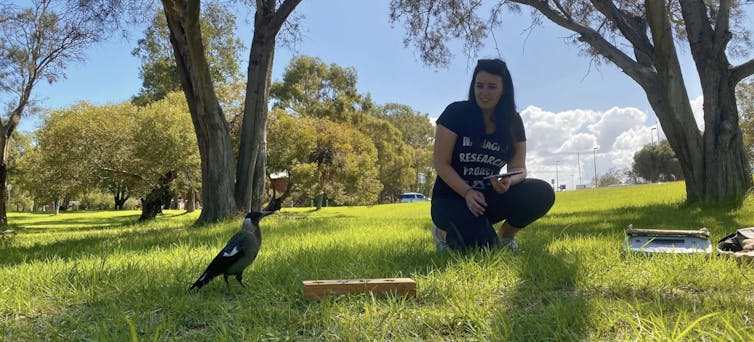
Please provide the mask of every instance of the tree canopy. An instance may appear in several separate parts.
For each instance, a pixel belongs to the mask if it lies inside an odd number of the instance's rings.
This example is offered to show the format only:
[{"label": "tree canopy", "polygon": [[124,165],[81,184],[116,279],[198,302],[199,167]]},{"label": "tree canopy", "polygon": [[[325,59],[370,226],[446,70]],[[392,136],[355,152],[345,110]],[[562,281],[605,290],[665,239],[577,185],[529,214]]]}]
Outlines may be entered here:
[{"label": "tree canopy", "polygon": [[[426,165],[416,163],[416,155],[425,155],[416,151],[424,151],[431,136],[432,125],[427,117],[414,112],[410,107],[398,104],[391,104],[380,106],[373,104],[369,96],[361,94],[356,87],[358,77],[355,69],[342,67],[336,64],[328,65],[316,57],[299,56],[292,60],[286,70],[282,81],[273,84],[271,95],[278,113],[285,111],[292,115],[286,116],[275,114],[276,124],[271,126],[270,148],[273,153],[269,154],[274,166],[284,167],[278,163],[282,151],[292,150],[278,145],[290,143],[290,138],[276,133],[284,125],[290,130],[295,130],[289,122],[298,121],[300,126],[319,124],[324,120],[342,125],[361,132],[369,138],[377,151],[378,179],[382,186],[379,202],[394,202],[402,192],[412,188],[417,178],[417,169]],[[276,171],[291,170],[291,164]],[[291,161],[302,160],[307,158],[295,158]],[[412,141],[417,147],[410,146]],[[319,119],[314,121],[308,119]]]},{"label": "tree canopy", "polygon": [[[131,53],[141,60],[140,75],[143,81],[141,90],[133,99],[134,103],[141,106],[164,98],[168,93],[181,90],[181,85],[172,50],[169,40],[169,31],[166,24],[165,17],[160,11],[155,11],[151,24],[144,30],[144,37],[137,41],[137,46]],[[243,76],[238,60],[241,52],[245,47],[241,41],[236,35],[236,28],[235,15],[225,6],[216,2],[208,2],[201,13],[200,18],[201,32],[203,39],[204,49],[207,53],[211,76],[216,86],[220,89],[219,94],[222,100],[228,88],[240,82]]]},{"label": "tree canopy", "polygon": [[316,204],[319,208],[325,198],[338,204],[349,205],[362,205],[375,203],[382,188],[379,177],[378,154],[373,141],[366,135],[347,125],[323,119],[292,116],[277,108],[272,113],[269,131],[270,144],[269,155],[270,169],[276,171],[287,171],[291,181],[303,196],[316,200]]},{"label": "tree canopy", "polygon": [[353,115],[367,112],[372,108],[370,96],[359,94],[356,85],[358,78],[356,69],[343,67],[336,64],[327,65],[319,58],[302,55],[294,58],[289,64],[284,73],[282,81],[273,83],[271,90],[271,96],[274,100],[274,106],[285,109],[299,115],[317,118],[327,118],[336,122],[353,123],[359,119]]},{"label": "tree canopy", "polygon": [[52,111],[45,118],[43,126],[36,133],[36,147],[20,159],[20,168],[25,175],[22,179],[26,190],[31,191],[38,201],[64,201],[82,196],[96,190],[112,194],[115,208],[121,208],[128,198],[147,196],[152,190],[161,186],[160,179],[169,171],[176,175],[177,190],[188,192],[199,188],[199,157],[191,122],[185,100],[180,93],[171,93],[165,98],[146,107],[136,107],[128,103],[109,105],[94,105],[83,102],[67,108]]},{"label": "tree canopy", "polygon": [[634,161],[632,165],[632,171],[634,175],[651,182],[666,181],[673,181],[683,179],[683,174],[678,160],[666,140],[663,141],[657,144],[646,145],[639,151],[634,154]]}]

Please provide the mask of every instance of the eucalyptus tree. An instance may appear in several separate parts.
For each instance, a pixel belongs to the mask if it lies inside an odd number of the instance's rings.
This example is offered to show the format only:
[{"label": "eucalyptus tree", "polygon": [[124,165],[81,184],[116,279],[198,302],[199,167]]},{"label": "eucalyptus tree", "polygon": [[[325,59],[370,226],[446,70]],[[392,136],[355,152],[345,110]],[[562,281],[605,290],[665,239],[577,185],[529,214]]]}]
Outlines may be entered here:
[{"label": "eucalyptus tree", "polygon": [[198,181],[199,177],[200,163],[196,138],[192,131],[192,122],[184,96],[180,93],[174,91],[162,99],[138,110],[135,117],[134,130],[130,142],[133,147],[134,157],[134,167],[140,170],[139,175],[146,188],[142,202],[142,214],[138,220],[142,221],[154,219],[159,210],[161,205],[168,203],[175,197],[176,191],[187,193],[188,201],[193,200],[190,194],[199,187]]},{"label": "eucalyptus tree", "polygon": [[[90,148],[102,146],[103,141],[95,138],[102,135],[95,126],[101,123],[101,127],[115,128],[114,132],[122,132],[124,127],[120,125],[121,120],[113,119],[102,121],[101,112],[90,110],[95,107],[86,103],[80,103],[69,108],[52,111],[44,116],[42,127],[35,132],[35,146],[20,159],[19,168],[23,176],[17,182],[31,193],[35,201],[52,203],[56,214],[59,207],[66,202],[86,193],[101,181],[99,175],[94,168],[95,163],[100,165],[99,156]],[[121,151],[109,149],[113,156],[124,157]],[[118,142],[117,137],[109,137],[107,141]]]},{"label": "eucalyptus tree", "polygon": [[[688,0],[623,0],[619,1],[587,0],[506,0],[492,3],[488,14],[483,14],[482,0],[458,1],[454,0],[422,1],[391,0],[390,21],[405,23],[407,35],[406,43],[415,45],[426,64],[447,65],[451,54],[446,44],[450,38],[461,38],[470,52],[478,49],[491,29],[499,26],[501,12],[507,9],[518,10],[524,5],[532,10],[535,22],[545,19],[573,32],[573,41],[588,53],[615,64],[643,89],[683,170],[688,201],[742,201],[753,183],[743,144],[734,89],[747,76],[754,74],[754,58],[734,65],[729,56],[750,51],[748,28],[743,26],[745,14],[741,7],[753,1],[722,0],[718,1]],[[704,132],[700,131],[693,116],[678,56],[681,43],[686,43],[695,63],[704,98]]]},{"label": "eucalyptus tree", "polygon": [[270,171],[288,171],[291,183],[295,184],[296,193],[310,199],[314,199],[316,208],[322,207],[325,198],[339,204],[352,205],[374,204],[383,188],[380,177],[381,168],[378,159],[378,149],[372,139],[364,133],[349,125],[321,118],[314,118],[289,114],[277,107],[272,111],[268,129],[271,139],[277,142],[268,149]]},{"label": "eucalyptus tree", "polygon": [[409,106],[395,103],[389,103],[384,105],[378,106],[374,110],[377,114],[377,116],[388,121],[401,132],[404,142],[414,148],[425,148],[428,144],[433,142],[434,136],[434,129],[433,124],[427,114],[417,112]]},{"label": "eucalyptus tree", "polygon": [[316,199],[317,210],[321,207],[324,199],[331,199],[340,204],[347,205],[363,205],[375,203],[383,187],[379,179],[379,169],[376,164],[378,160],[377,151],[371,139],[363,133],[347,125],[324,119],[316,119],[314,126],[316,130],[316,145],[307,158],[307,163],[301,166],[300,177],[301,181],[312,186],[302,188],[306,189],[308,195]]},{"label": "eucalyptus tree", "polygon": [[380,202],[394,202],[400,198],[400,194],[409,190],[415,182],[417,175],[414,159],[414,150],[402,140],[401,132],[388,121],[384,119],[372,116],[366,116],[358,129],[372,141],[377,151],[378,178],[383,188],[380,197]]},{"label": "eucalyptus tree", "polygon": [[[307,56],[298,56],[291,61],[284,73],[282,81],[274,83],[271,89],[271,97],[276,108],[280,108],[301,117],[325,119],[355,128],[369,137],[377,149],[379,174],[378,178],[383,186],[380,202],[391,202],[408,189],[416,178],[414,166],[414,152],[403,139],[402,132],[391,123],[412,117],[398,113],[390,120],[384,115],[371,115],[379,108],[373,104],[369,95],[361,95],[356,87],[358,79],[357,71],[353,68],[343,67],[333,63],[329,65],[318,58]],[[388,108],[404,108],[397,105],[389,105]],[[419,127],[418,135],[427,127]],[[411,121],[407,121],[404,126],[411,125]]]},{"label": "eucalyptus tree", "polygon": [[641,177],[651,182],[674,180],[679,180],[683,178],[679,161],[668,144],[667,140],[664,140],[659,143],[647,145],[634,154],[634,161],[632,167],[632,173],[637,176]]},{"label": "eucalyptus tree", "polygon": [[317,118],[326,118],[332,121],[354,125],[358,123],[360,114],[371,110],[373,105],[369,96],[360,94],[356,87],[358,79],[357,71],[353,68],[343,67],[333,63],[328,65],[318,58],[302,55],[296,57],[290,62],[283,75],[282,81],[274,83],[271,88],[271,96],[274,106],[302,116]]},{"label": "eucalyptus tree", "polygon": [[423,114],[416,111],[407,105],[391,103],[375,107],[377,116],[388,121],[401,132],[403,141],[413,150],[413,168],[415,172],[416,191],[427,194],[431,192],[432,181],[435,175],[435,171],[432,162],[432,156],[434,132],[434,127],[427,114]]},{"label": "eucalyptus tree", "polygon": [[18,181],[24,177],[19,167],[19,163],[29,151],[33,150],[33,133],[25,133],[15,129],[12,135],[11,143],[9,148],[8,167],[7,188],[9,192],[10,202],[15,204],[17,209],[23,210],[30,205],[30,201],[27,189],[19,185]]},{"label": "eucalyptus tree", "polygon": [[[91,191],[98,190],[111,194],[116,209],[122,208],[123,204],[132,196],[140,192],[140,170],[134,162],[135,156],[132,141],[136,108],[128,103],[100,106],[82,102],[71,106],[51,111],[44,116],[43,124],[36,132],[36,144],[31,158],[34,162],[28,162],[26,157],[22,158],[25,173],[24,180],[28,183],[27,188],[33,190],[38,199],[52,201],[75,197]],[[58,193],[50,194],[48,188],[59,189]]]},{"label": "eucalyptus tree", "polygon": [[70,107],[51,111],[45,118],[43,126],[37,131],[37,143],[30,156],[21,159],[24,172],[24,187],[32,190],[40,200],[58,201],[73,198],[96,190],[111,193],[116,209],[120,209],[128,199],[137,196],[142,198],[142,221],[154,218],[160,206],[172,199],[175,190],[189,192],[197,189],[200,169],[196,138],[191,129],[192,124],[185,99],[181,93],[172,92],[161,100],[142,107],[137,107],[127,102],[117,104],[95,105],[83,102]]},{"label": "eucalyptus tree", "polygon": [[[105,30],[100,29],[102,21],[95,20],[67,6],[69,2],[48,0],[32,0],[28,7],[21,7],[9,2],[0,2],[0,99],[7,107],[7,112],[4,118],[0,118],[0,147],[3,151],[0,163],[0,188],[6,188],[9,140],[24,115],[32,111],[34,88],[43,80],[52,83],[64,77],[66,66],[70,63],[81,59],[86,48],[104,37]],[[0,195],[0,225],[7,225],[5,190]],[[102,13],[100,18],[104,20],[111,14]]]},{"label": "eucalyptus tree", "polygon": [[296,29],[296,21],[288,21],[292,13],[301,0],[256,0],[255,5],[254,29],[248,63],[246,91],[237,162],[233,165],[233,151],[228,123],[224,115],[213,84],[200,26],[201,0],[161,0],[170,34],[170,40],[184,93],[188,102],[200,151],[202,172],[202,195],[203,209],[198,221],[202,223],[217,221],[235,215],[239,211],[248,211],[261,208],[264,196],[266,145],[266,126],[272,65],[278,34],[287,23],[292,30]]},{"label": "eucalyptus tree", "polygon": [[[142,106],[165,97],[168,93],[181,90],[181,84],[176,66],[165,17],[160,11],[156,11],[149,26],[144,30],[143,37],[137,41],[137,46],[131,53],[141,61],[140,74],[142,81],[142,90],[132,99],[135,104]],[[240,82],[243,75],[239,64],[240,54],[244,47],[243,43],[236,35],[236,18],[230,8],[216,2],[208,2],[204,7],[200,15],[201,32],[212,79],[215,85],[221,90],[219,95],[221,102],[226,103],[230,101],[223,101],[224,90]]]}]

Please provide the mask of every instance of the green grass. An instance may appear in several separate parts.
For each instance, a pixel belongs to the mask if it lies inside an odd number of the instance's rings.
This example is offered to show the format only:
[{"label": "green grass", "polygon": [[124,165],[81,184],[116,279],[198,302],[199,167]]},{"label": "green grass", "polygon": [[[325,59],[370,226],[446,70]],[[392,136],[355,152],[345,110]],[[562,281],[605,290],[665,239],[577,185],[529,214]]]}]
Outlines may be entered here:
[{"label": "green grass", "polygon": [[[37,340],[151,340],[348,340],[399,340],[592,341],[625,340],[673,341],[680,340],[739,341],[754,340],[754,268],[723,257],[664,255],[645,257],[621,254],[624,230],[631,223],[637,228],[687,229],[709,227],[714,242],[738,228],[754,225],[753,199],[736,211],[722,206],[683,205],[683,183],[558,192],[555,206],[547,216],[528,227],[519,236],[520,252],[480,250],[466,255],[435,253],[430,233],[429,203],[397,204],[361,207],[287,209],[262,221],[264,241],[258,260],[244,274],[249,286],[245,290],[232,281],[230,293],[219,278],[194,295],[186,290],[240,225],[240,219],[200,228],[190,226],[199,213],[168,212],[149,225],[134,225],[138,211],[47,214],[10,214],[9,220],[19,234],[0,243],[0,340],[14,341]],[[385,277],[411,277],[418,282],[417,298],[377,297],[367,294],[328,297],[317,302],[302,299],[302,280],[315,279],[380,278]]]}]

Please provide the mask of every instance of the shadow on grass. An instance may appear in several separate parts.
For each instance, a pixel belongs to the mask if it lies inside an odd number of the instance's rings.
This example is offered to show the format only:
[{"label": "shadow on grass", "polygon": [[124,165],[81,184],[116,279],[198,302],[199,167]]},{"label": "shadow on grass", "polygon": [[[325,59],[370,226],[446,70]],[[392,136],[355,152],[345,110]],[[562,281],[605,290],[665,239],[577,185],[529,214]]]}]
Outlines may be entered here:
[{"label": "shadow on grass", "polygon": [[[615,241],[615,248],[621,248],[625,234],[624,230],[631,224],[636,228],[657,229],[696,229],[707,226],[714,236],[723,236],[740,227],[734,218],[736,206],[716,205],[655,204],[643,206],[630,206],[605,210],[580,210],[576,213],[555,213],[549,214],[522,232],[524,250],[520,255],[519,273],[521,281],[510,294],[510,303],[504,303],[492,324],[511,341],[570,340],[576,341],[589,339],[591,315],[594,309],[577,284],[577,275],[581,266],[579,253],[549,251],[549,245],[554,241],[572,238],[602,236]],[[673,303],[684,303],[685,298],[672,298]],[[663,311],[660,305],[657,310]]]},{"label": "shadow on grass", "polygon": [[[547,250],[550,240],[543,239],[529,240],[521,244],[522,250],[515,255],[516,260],[515,265],[520,280],[506,297],[492,320],[493,326],[509,341],[580,341],[588,338],[589,326],[590,305],[579,293],[575,277],[580,266],[579,259],[565,258],[559,254],[554,254]],[[544,230],[550,227],[534,224],[533,229]]]}]

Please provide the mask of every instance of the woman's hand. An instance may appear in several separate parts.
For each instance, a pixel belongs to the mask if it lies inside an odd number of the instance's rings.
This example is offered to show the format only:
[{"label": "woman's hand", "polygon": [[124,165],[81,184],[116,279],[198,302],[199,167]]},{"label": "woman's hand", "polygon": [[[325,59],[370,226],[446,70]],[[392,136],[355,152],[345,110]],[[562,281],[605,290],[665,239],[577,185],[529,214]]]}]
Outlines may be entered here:
[{"label": "woman's hand", "polygon": [[504,193],[508,191],[512,183],[512,177],[504,177],[500,178],[494,178],[490,179],[490,182],[494,190],[499,193]]},{"label": "woman's hand", "polygon": [[478,191],[471,188],[464,194],[464,196],[467,206],[474,216],[478,216],[483,215],[486,207],[486,200],[484,194]]}]

